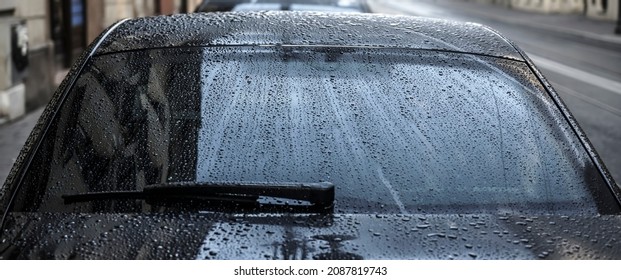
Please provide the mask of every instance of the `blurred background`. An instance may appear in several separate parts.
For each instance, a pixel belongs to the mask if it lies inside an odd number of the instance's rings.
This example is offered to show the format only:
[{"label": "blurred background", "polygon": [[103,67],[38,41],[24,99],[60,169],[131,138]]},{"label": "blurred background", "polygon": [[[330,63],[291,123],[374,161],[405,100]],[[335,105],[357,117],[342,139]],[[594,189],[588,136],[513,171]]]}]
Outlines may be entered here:
[{"label": "blurred background", "polygon": [[[559,93],[604,160],[617,182],[621,181],[621,37],[620,0],[305,0],[310,4],[333,2],[344,11],[358,10],[365,12],[431,17],[482,23],[498,30],[525,50]],[[91,42],[107,27],[119,20],[125,18],[204,11],[248,10],[256,7],[272,9],[274,3],[281,3],[278,9],[291,9],[302,0],[61,0],[0,0],[0,187],[4,181],[21,148],[45,106],[73,63]],[[250,6],[258,2],[268,2],[262,6]]]}]

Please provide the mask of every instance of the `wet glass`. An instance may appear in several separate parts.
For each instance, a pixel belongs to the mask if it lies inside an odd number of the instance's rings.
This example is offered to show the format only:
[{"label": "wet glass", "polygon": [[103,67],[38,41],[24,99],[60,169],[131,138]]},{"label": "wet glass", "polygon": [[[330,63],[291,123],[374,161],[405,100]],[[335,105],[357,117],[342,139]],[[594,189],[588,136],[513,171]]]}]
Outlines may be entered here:
[{"label": "wet glass", "polygon": [[64,205],[61,195],[87,192],[139,190],[150,184],[173,182],[333,182],[336,186],[335,213],[569,213],[590,215],[617,211],[615,202],[594,164],[557,107],[525,63],[513,60],[447,52],[375,48],[266,46],[262,47],[235,47],[151,49],[98,55],[90,61],[63,103],[25,175],[13,211],[88,212],[140,212],[153,210],[140,201],[102,201]]}]

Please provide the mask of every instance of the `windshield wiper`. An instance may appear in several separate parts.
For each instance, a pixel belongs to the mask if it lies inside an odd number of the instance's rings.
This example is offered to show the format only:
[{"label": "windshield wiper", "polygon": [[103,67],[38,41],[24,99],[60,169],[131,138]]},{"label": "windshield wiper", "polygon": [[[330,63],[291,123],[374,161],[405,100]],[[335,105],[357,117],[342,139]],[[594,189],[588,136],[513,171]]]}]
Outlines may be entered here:
[{"label": "windshield wiper", "polygon": [[251,201],[255,202],[261,197],[289,199],[309,202],[315,207],[326,210],[332,209],[334,202],[335,185],[329,182],[311,183],[257,183],[201,182],[180,182],[176,183],[157,184],[145,186],[143,190],[127,191],[92,192],[77,194],[62,195],[65,204],[98,200],[139,199],[150,201],[158,201],[170,199],[196,199],[220,201]]}]

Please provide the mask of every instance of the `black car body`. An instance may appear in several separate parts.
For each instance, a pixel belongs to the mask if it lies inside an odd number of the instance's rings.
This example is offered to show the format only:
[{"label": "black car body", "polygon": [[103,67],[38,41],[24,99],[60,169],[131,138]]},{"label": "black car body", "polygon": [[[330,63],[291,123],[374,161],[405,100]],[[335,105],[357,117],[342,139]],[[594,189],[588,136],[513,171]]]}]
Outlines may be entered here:
[{"label": "black car body", "polygon": [[196,8],[196,12],[212,12],[243,11],[247,12],[252,11],[263,11],[267,10],[274,11],[278,10],[287,11],[304,11],[327,12],[370,12],[366,1],[356,0],[273,0],[205,0]]},{"label": "black car body", "polygon": [[[408,17],[355,14],[264,12],[260,13],[216,13],[144,18],[120,22],[103,33],[72,69],[39,120],[1,191],[2,230],[0,256],[9,259],[518,259],[616,259],[621,256],[619,190],[561,100],[523,52],[492,29],[476,24]],[[205,198],[201,190],[237,184],[255,186],[289,183],[302,188],[324,181],[333,182],[335,195],[328,208],[314,209],[312,199],[275,198],[220,191]],[[176,194],[168,187],[164,195],[148,196],[143,190],[162,190],[161,185],[179,187],[185,184],[196,188]]]}]

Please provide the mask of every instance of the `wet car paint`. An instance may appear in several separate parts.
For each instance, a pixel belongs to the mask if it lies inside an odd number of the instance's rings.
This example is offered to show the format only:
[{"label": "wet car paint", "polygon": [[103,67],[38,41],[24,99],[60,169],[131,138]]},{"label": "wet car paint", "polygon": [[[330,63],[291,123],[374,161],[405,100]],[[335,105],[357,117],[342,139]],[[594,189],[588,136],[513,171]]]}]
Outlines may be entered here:
[{"label": "wet car paint", "polygon": [[0,244],[0,258],[8,259],[268,259],[292,260],[297,259],[477,259],[619,259],[621,255],[621,242],[615,236],[621,229],[621,217],[615,216],[585,217],[551,216],[442,215],[371,215],[259,214],[255,215],[223,214],[153,214],[147,215],[125,214],[57,214],[11,213]]},{"label": "wet car paint", "polygon": [[520,61],[524,60],[517,50],[504,38],[490,28],[474,23],[461,23],[435,19],[368,14],[268,11],[270,12],[230,13],[205,13],[134,19],[118,26],[113,33],[107,36],[96,51],[94,55],[140,49],[177,47],[182,46],[266,45],[343,46],[374,47],[437,50],[478,54],[511,59]]}]

